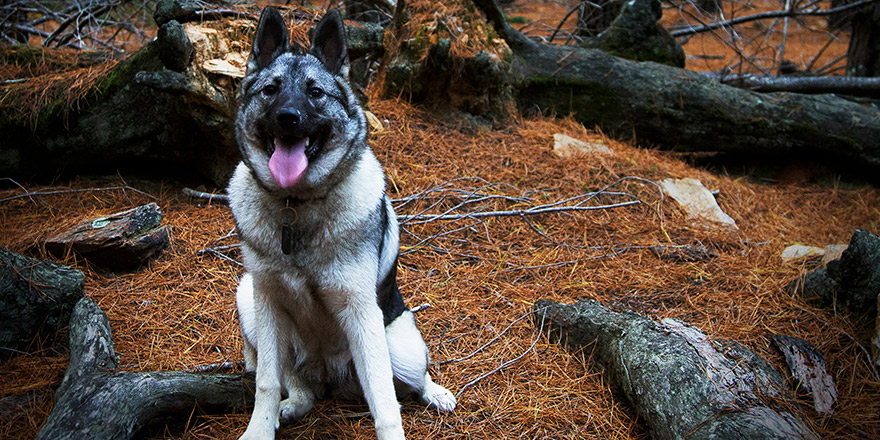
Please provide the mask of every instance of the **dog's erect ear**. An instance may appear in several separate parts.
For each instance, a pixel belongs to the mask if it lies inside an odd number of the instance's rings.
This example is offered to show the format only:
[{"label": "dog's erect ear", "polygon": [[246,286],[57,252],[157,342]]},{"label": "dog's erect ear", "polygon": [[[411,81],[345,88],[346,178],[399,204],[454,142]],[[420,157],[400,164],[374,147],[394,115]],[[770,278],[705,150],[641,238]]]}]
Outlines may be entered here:
[{"label": "dog's erect ear", "polygon": [[271,64],[275,57],[288,50],[289,40],[288,32],[283,18],[275,7],[268,6],[263,9],[254,40],[252,50],[247,67],[247,73],[264,68]]},{"label": "dog's erect ear", "polygon": [[348,63],[347,50],[344,25],[340,14],[337,9],[332,9],[325,14],[321,21],[317,24],[312,41],[311,48],[309,52],[320,60],[328,70],[337,75],[348,76]]}]

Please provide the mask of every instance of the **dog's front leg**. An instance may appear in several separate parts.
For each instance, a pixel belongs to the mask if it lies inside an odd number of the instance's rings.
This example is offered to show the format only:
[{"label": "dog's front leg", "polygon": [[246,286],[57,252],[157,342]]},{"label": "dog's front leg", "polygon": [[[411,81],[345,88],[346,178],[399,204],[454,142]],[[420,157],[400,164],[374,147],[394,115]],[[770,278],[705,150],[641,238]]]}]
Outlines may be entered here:
[{"label": "dog's front leg", "polygon": [[400,412],[400,407],[395,394],[390,356],[385,336],[382,312],[375,300],[375,292],[368,292],[354,295],[339,314],[340,322],[349,342],[351,352],[357,375],[375,423],[378,440],[398,440],[405,439]]},{"label": "dog's front leg", "polygon": [[260,285],[255,276],[254,285],[255,290],[254,294],[256,342],[257,352],[256,381],[255,403],[253,412],[245,433],[241,436],[240,440],[258,440],[272,439],[279,424],[280,398],[280,386],[279,343],[277,312],[265,299]]}]

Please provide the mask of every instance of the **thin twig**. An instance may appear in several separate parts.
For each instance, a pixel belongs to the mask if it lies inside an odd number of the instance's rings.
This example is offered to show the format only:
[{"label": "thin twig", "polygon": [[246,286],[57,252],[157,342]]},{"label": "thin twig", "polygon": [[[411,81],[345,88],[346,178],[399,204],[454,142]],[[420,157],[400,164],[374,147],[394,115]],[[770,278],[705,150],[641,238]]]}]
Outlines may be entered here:
[{"label": "thin twig", "polygon": [[480,353],[499,339],[518,322],[536,313],[536,309],[518,318],[512,322],[501,332],[482,346],[471,353],[463,357],[434,363],[438,366],[465,361]]},{"label": "thin twig", "polygon": [[670,34],[674,37],[680,37],[713,30],[720,28],[725,28],[744,23],[760,20],[788,17],[807,16],[821,16],[833,14],[867,5],[878,0],[858,0],[860,1],[829,9],[795,9],[764,12],[706,24],[695,27],[688,26],[685,28],[670,30]]},{"label": "thin twig", "polygon": [[187,196],[192,198],[206,201],[209,203],[217,202],[223,204],[229,204],[229,196],[224,194],[216,194],[199,191],[186,187],[182,188],[182,193]]},{"label": "thin twig", "polygon": [[522,354],[511,360],[503,363],[497,368],[469,382],[463,386],[456,395],[457,399],[466,389],[484,379],[500,371],[510,365],[518,361],[524,357],[530,352],[531,352],[543,334],[544,322],[544,316],[542,315],[539,329],[529,348],[522,353]]},{"label": "thin twig", "polygon": [[577,5],[570,9],[566,15],[562,19],[557,27],[553,32],[548,39],[548,42],[552,42],[555,38],[557,34],[561,29],[564,24],[573,13],[583,7],[583,3],[578,1]]},{"label": "thin twig", "polygon": [[410,311],[411,313],[415,314],[420,312],[431,307],[430,303],[425,303],[418,306],[411,308]]},{"label": "thin twig", "polygon": [[157,200],[156,197],[135,188],[128,186],[116,186],[118,187],[95,188],[73,189],[58,190],[40,191],[28,192],[0,199],[0,203],[25,198],[29,198],[43,196],[89,192],[116,191],[121,191],[125,194],[125,191],[131,191],[145,196],[153,200]]}]

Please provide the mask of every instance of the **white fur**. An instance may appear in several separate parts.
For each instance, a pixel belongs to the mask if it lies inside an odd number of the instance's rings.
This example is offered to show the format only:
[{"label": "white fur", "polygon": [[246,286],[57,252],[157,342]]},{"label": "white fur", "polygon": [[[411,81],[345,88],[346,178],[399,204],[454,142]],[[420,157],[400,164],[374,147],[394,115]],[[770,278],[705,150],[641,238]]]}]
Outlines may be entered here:
[{"label": "white fur", "polygon": [[[425,402],[445,411],[451,411],[455,405],[455,397],[442,387],[433,383],[427,373],[427,350],[410,312],[405,312],[386,328],[376,297],[376,289],[381,271],[394,264],[393,256],[377,262],[374,246],[360,239],[366,232],[361,229],[384,195],[384,178],[380,165],[368,148],[350,174],[321,199],[297,204],[295,214],[284,206],[284,198],[268,192],[257,184],[250,169],[242,163],[238,166],[229,186],[230,202],[242,239],[243,260],[249,273],[242,278],[237,294],[246,366],[256,371],[255,407],[243,439],[272,438],[280,418],[298,418],[310,409],[327,384],[339,392],[352,387],[352,365],[375,422],[379,440],[404,439],[393,376],[416,391]],[[302,239],[302,250],[285,256],[280,247],[282,222],[289,222],[312,233]],[[384,236],[386,246],[395,251],[398,245],[396,218],[391,210],[389,220],[393,233]],[[281,402],[282,386],[288,398]]]}]

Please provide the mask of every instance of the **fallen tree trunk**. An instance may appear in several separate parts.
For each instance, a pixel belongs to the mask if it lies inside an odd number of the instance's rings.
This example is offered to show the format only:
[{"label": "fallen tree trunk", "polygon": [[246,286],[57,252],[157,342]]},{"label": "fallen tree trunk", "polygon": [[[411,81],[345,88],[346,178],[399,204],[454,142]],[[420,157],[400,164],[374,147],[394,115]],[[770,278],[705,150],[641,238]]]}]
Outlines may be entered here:
[{"label": "fallen tree trunk", "polygon": [[534,109],[564,115],[570,114],[588,127],[598,126],[605,132],[625,137],[633,136],[650,144],[683,151],[711,151],[779,156],[789,154],[818,154],[824,157],[854,161],[876,170],[880,169],[880,111],[828,95],[805,95],[789,93],[759,93],[723,85],[699,73],[650,62],[635,62],[611,56],[598,50],[540,44],[530,40],[509,26],[493,0],[474,0],[490,22],[514,52],[509,71],[514,95],[519,108],[526,111]]},{"label": "fallen tree trunk", "polygon": [[585,349],[604,367],[612,382],[623,391],[629,401],[650,428],[653,440],[686,438],[690,440],[706,439],[747,440],[770,439],[815,439],[819,438],[791,413],[773,408],[772,400],[782,396],[783,380],[776,371],[753,353],[738,343],[710,339],[699,330],[670,318],[657,323],[633,312],[619,313],[608,310],[595,301],[583,301],[573,305],[566,305],[540,299],[535,305],[538,320],[544,320],[543,326],[553,338],[566,341],[572,349]]},{"label": "fallen tree trunk", "polygon": [[114,372],[117,365],[107,317],[92,300],[85,298],[77,303],[70,321],[70,366],[61,385],[56,392],[56,402],[52,412],[36,438],[46,440],[98,438],[103,439],[130,439],[141,429],[160,418],[169,416],[186,417],[196,408],[205,412],[227,413],[253,403],[253,375],[243,374],[211,374],[176,372],[152,372],[144,373]]},{"label": "fallen tree trunk", "polygon": [[[502,120],[515,109],[571,115],[580,122],[620,137],[634,137],[640,142],[685,152],[714,152],[772,156],[819,154],[822,158],[847,161],[845,171],[857,166],[880,171],[880,111],[829,95],[804,95],[793,93],[758,93],[724,85],[699,73],[649,62],[633,62],[593,49],[538,44],[512,29],[492,0],[475,0],[514,53],[500,60],[481,52],[470,58],[455,58],[448,39],[439,41],[423,56],[402,65],[385,64],[385,82],[399,87],[385,94],[441,102],[490,120]],[[158,20],[166,31],[99,81],[72,110],[51,105],[28,123],[0,113],[0,128],[12,141],[0,144],[0,175],[56,177],[60,173],[112,172],[120,168],[145,172],[200,173],[222,188],[239,158],[233,135],[235,91],[247,56],[246,44],[223,41],[216,28],[229,28],[230,22],[177,23],[192,19],[190,12],[171,9]],[[383,40],[383,28],[349,22],[347,34],[351,56],[380,55],[392,38]],[[256,24],[246,18],[230,23],[243,31]]]}]

